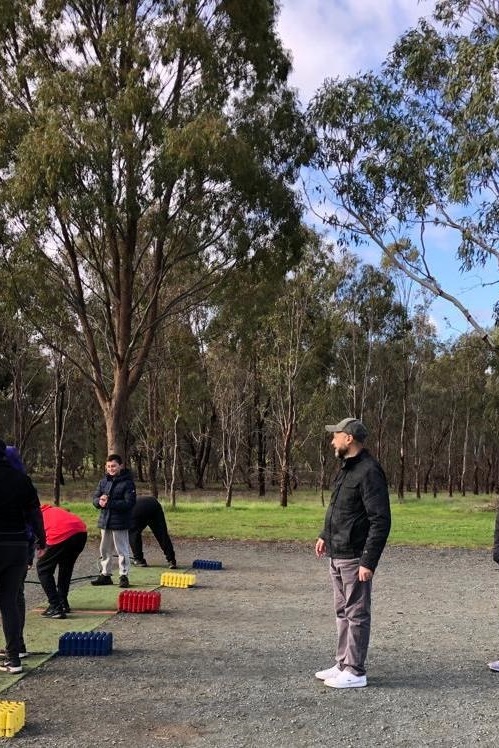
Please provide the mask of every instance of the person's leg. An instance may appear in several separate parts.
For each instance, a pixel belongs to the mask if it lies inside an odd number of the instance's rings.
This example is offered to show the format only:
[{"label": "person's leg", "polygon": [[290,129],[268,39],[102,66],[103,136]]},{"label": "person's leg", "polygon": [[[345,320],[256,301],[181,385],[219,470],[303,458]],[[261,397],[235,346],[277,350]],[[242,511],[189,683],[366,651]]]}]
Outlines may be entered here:
[{"label": "person's leg", "polygon": [[68,596],[70,585],[75,563],[78,557],[83,550],[87,540],[87,532],[80,532],[72,536],[61,543],[62,549],[59,561],[58,580],[57,587],[60,598],[64,606],[68,606]]},{"label": "person's leg", "polygon": [[107,576],[111,576],[112,572],[112,560],[114,548],[113,535],[113,531],[101,529],[100,555],[101,571],[102,575]]},{"label": "person's leg", "polygon": [[20,653],[26,653],[26,645],[24,639],[24,632],[26,612],[26,604],[24,590],[24,585],[28,571],[28,567],[26,567],[24,575],[23,580],[20,586],[17,597],[17,604],[19,616],[20,626],[20,638],[19,642],[20,646]]},{"label": "person's leg", "polygon": [[176,563],[175,552],[170,538],[168,532],[166,521],[163,510],[160,504],[158,503],[157,507],[149,522],[149,526],[161,548],[168,562],[172,563]]},{"label": "person's leg", "polygon": [[337,634],[337,639],[335,660],[339,668],[343,669],[347,649],[348,631],[348,622],[345,615],[345,595],[343,587],[343,582],[340,569],[336,564],[335,559],[331,559],[330,566],[330,576],[333,593],[333,602],[335,614]]},{"label": "person's leg", "polygon": [[26,573],[27,563],[27,543],[2,543],[0,547],[0,611],[5,641],[6,660],[20,667],[19,653],[20,649],[20,621],[18,603],[18,595]]},{"label": "person's leg", "polygon": [[130,555],[129,532],[128,530],[113,530],[112,533],[115,549],[118,555],[119,572],[120,576],[128,576],[130,565]]},{"label": "person's leg", "polygon": [[132,557],[133,555],[134,560],[139,561],[139,562],[144,561],[143,549],[142,534],[144,527],[142,526],[137,526],[129,531],[129,541]]},{"label": "person's leg", "polygon": [[51,607],[56,608],[60,606],[61,602],[55,581],[55,571],[60,558],[63,552],[62,545],[64,544],[60,543],[52,546],[48,546],[46,552],[37,562],[36,568],[39,580]]},{"label": "person's leg", "polygon": [[340,605],[337,611],[338,630],[341,634],[341,644],[339,633],[340,660],[342,668],[349,670],[353,675],[361,676],[366,674],[365,664],[369,644],[371,619],[371,598],[372,582],[360,582],[358,577],[359,559],[335,559],[332,563],[332,570],[334,564],[335,574],[340,576],[342,591]]}]

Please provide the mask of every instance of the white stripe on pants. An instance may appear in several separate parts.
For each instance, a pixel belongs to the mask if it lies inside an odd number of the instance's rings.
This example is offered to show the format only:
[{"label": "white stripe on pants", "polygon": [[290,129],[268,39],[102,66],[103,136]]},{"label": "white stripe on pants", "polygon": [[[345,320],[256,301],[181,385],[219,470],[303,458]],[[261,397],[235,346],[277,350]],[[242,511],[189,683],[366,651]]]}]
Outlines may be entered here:
[{"label": "white stripe on pants", "polygon": [[129,534],[128,530],[119,530],[101,529],[101,536],[100,551],[101,573],[104,575],[112,575],[112,568],[113,552],[115,549],[118,555],[119,575],[128,575],[130,564],[130,557]]}]

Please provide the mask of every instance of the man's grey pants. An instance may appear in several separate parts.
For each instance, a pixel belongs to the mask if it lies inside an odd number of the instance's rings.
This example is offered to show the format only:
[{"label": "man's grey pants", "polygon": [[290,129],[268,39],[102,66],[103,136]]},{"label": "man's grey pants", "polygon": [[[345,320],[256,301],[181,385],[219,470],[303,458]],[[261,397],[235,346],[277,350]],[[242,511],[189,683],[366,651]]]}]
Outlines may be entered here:
[{"label": "man's grey pants", "polygon": [[356,675],[365,675],[365,665],[370,635],[371,613],[371,596],[372,582],[360,582],[358,576],[360,559],[356,559],[331,559],[330,572],[334,598],[334,607],[336,616],[337,636],[336,661],[341,669],[347,669]]},{"label": "man's grey pants", "polygon": [[104,575],[111,575],[112,569],[113,551],[115,550],[118,555],[119,575],[128,575],[130,566],[130,557],[129,534],[129,530],[119,530],[101,529],[101,541],[100,545],[101,567],[101,573]]}]

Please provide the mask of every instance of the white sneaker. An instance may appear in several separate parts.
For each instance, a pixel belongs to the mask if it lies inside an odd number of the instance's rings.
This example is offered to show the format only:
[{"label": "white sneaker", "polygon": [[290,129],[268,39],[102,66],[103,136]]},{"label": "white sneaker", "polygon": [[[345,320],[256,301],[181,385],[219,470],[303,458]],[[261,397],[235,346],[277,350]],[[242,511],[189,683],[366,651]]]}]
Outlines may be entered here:
[{"label": "white sneaker", "polygon": [[490,670],[494,671],[499,672],[499,660],[497,661],[496,661],[488,663],[488,666]]},{"label": "white sneaker", "polygon": [[315,677],[321,680],[326,681],[324,680],[335,678],[341,671],[337,664],[332,667],[315,673]]},{"label": "white sneaker", "polygon": [[347,670],[343,670],[335,677],[325,680],[324,685],[335,688],[358,688],[367,686],[367,679],[365,675],[359,676],[353,674]]}]

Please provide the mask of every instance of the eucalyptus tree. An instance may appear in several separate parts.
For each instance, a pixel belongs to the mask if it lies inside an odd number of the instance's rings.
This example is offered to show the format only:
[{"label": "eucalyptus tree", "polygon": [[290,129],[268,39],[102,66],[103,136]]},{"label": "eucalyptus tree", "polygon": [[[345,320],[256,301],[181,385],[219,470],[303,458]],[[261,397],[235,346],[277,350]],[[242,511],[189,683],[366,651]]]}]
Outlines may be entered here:
[{"label": "eucalyptus tree", "polygon": [[497,40],[499,29],[497,3],[486,0],[438,0],[432,24],[424,20],[397,41],[380,74],[367,73],[354,77],[326,81],[311,103],[308,115],[316,130],[317,142],[315,165],[325,174],[320,186],[326,201],[324,216],[328,223],[338,228],[344,240],[369,241],[377,245],[393,264],[425,288],[456,306],[481,338],[494,345],[489,333],[467,309],[463,299],[449,290],[445,271],[439,278],[433,262],[443,240],[453,246],[457,270],[472,272],[490,262],[491,272],[486,282],[498,282],[494,269],[499,255],[498,206],[499,194],[499,100],[497,88]]},{"label": "eucalyptus tree", "polygon": [[308,245],[302,261],[282,282],[282,290],[275,302],[274,308],[265,321],[268,349],[263,377],[270,397],[270,419],[273,425],[275,446],[279,469],[280,502],[283,507],[287,506],[292,468],[292,454],[297,441],[307,439],[303,416],[308,402],[317,388],[330,379],[333,357],[332,320],[339,311],[339,303],[337,299],[341,285],[345,280],[345,262],[335,247],[325,244],[317,235],[310,233]]},{"label": "eucalyptus tree", "polygon": [[3,317],[0,326],[0,420],[4,439],[17,446],[25,460],[31,461],[31,455],[26,454],[28,447],[33,448],[32,436],[43,423],[52,404],[54,395],[49,368],[49,359],[34,331],[20,313],[16,312],[14,317],[10,316],[12,311],[2,302]]},{"label": "eucalyptus tree", "polygon": [[[273,0],[170,0],[39,0],[21,0],[3,4],[0,22],[0,194],[3,259],[16,279],[31,279],[29,293],[19,293],[47,343],[67,354],[52,333],[56,305],[59,332],[79,343],[82,355],[73,361],[91,381],[106,424],[108,450],[124,450],[129,400],[140,381],[157,329],[167,317],[184,311],[204,297],[223,274],[249,256],[255,258],[269,249],[287,255],[298,251],[299,208],[292,188],[304,135],[294,95],[286,86],[291,63],[275,34],[276,6]],[[45,303],[50,292],[56,304]]]},{"label": "eucalyptus tree", "polygon": [[236,347],[227,344],[226,340],[220,339],[211,343],[207,359],[208,382],[217,416],[218,458],[222,474],[222,481],[226,491],[226,506],[231,507],[233,491],[237,471],[240,466],[240,458],[246,434],[247,410],[252,398],[248,370],[241,366],[240,355]]}]

